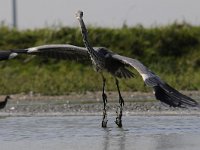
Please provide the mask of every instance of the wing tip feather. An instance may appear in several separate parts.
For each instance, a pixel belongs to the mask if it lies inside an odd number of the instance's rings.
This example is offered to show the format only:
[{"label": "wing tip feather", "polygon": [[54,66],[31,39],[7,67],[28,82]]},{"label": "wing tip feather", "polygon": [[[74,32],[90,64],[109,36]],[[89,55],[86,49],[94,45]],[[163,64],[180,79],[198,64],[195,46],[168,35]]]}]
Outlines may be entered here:
[{"label": "wing tip feather", "polygon": [[167,104],[172,107],[188,107],[186,106],[195,107],[200,107],[198,102],[197,102],[191,98],[180,93],[171,87],[170,87],[173,91],[171,92],[170,93],[168,88],[167,90],[160,86],[156,86],[154,87],[155,95],[156,99],[157,99]]}]

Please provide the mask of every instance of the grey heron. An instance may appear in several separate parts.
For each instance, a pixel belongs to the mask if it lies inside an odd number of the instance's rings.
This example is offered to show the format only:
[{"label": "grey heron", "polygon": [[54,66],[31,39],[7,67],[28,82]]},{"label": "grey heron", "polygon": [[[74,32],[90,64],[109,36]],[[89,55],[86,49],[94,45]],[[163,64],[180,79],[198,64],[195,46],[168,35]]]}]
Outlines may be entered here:
[{"label": "grey heron", "polygon": [[139,73],[142,77],[144,81],[147,86],[153,87],[155,94],[156,99],[157,99],[173,107],[181,107],[185,105],[192,106],[197,106],[198,104],[196,101],[189,97],[182,94],[173,88],[162,80],[154,73],[145,66],[140,62],[138,60],[123,56],[117,54],[105,48],[102,48],[94,49],[91,45],[88,40],[88,32],[83,20],[83,12],[79,10],[76,14],[76,18],[78,19],[80,26],[84,44],[88,51],[91,60],[94,67],[96,71],[101,73],[103,80],[103,91],[102,95],[104,106],[102,125],[102,127],[106,127],[107,122],[106,105],[107,101],[107,97],[104,90],[106,80],[102,72],[104,70],[110,73],[114,76],[119,96],[119,103],[120,105],[118,110],[117,108],[117,113],[116,124],[120,127],[122,127],[122,112],[124,104],[124,101],[121,95],[119,87],[119,83],[117,78],[129,78],[134,77],[134,74],[125,67],[129,66],[135,68]]},{"label": "grey heron", "polygon": [[[130,71],[128,67],[132,67],[136,69],[142,77],[146,85],[151,87],[154,89],[155,97],[162,102],[167,103],[169,106],[176,107],[197,106],[199,104],[197,102],[189,97],[182,94],[173,88],[161,79],[154,73],[145,66],[138,60],[123,56],[117,54],[103,47],[91,47],[92,52],[95,53],[95,57],[102,57],[96,62],[96,58],[92,58],[92,62],[94,63],[94,68],[101,73],[103,80],[102,98],[103,100],[103,114],[102,127],[106,127],[107,123],[107,115],[106,111],[107,109],[106,105],[107,101],[107,96],[105,92],[105,88],[106,80],[101,71],[105,70],[112,74],[115,78],[117,87],[119,94],[119,99],[120,105],[118,109],[117,114],[116,122],[119,127],[122,126],[122,106],[124,105],[124,101],[121,95],[120,90],[118,84],[118,78],[129,78],[134,77],[134,74]],[[86,61],[90,61],[91,57],[87,49],[87,48],[66,44],[51,44],[49,45],[43,45],[20,50],[12,50],[12,52],[24,52],[31,55],[36,55],[54,58],[56,59],[73,60],[77,61],[81,63]],[[98,61],[103,61],[99,65]],[[86,32],[87,34],[87,30],[83,28]]]}]

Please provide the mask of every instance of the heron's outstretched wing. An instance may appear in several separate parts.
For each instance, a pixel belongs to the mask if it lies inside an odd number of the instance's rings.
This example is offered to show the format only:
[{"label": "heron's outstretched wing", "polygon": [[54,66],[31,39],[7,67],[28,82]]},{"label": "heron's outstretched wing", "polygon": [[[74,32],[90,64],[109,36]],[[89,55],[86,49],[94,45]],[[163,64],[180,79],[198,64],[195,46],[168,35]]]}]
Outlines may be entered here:
[{"label": "heron's outstretched wing", "polygon": [[81,61],[85,60],[89,60],[89,56],[86,48],[84,48],[72,45],[64,44],[54,44],[52,45],[45,45],[34,47],[28,48],[27,51],[28,49],[27,53],[30,54],[36,55],[40,55],[44,56],[58,59],[71,60]]},{"label": "heron's outstretched wing", "polygon": [[11,59],[15,57],[19,54],[23,53],[27,53],[27,50],[0,50],[0,61],[3,60]]},{"label": "heron's outstretched wing", "polygon": [[17,56],[19,54],[9,51],[11,50],[7,50],[5,51],[0,51],[0,60],[4,60],[11,59]]},{"label": "heron's outstretched wing", "polygon": [[196,101],[189,97],[182,94],[160,79],[160,78],[151,71],[139,61],[138,60],[126,57],[116,54],[115,54],[111,56],[113,57],[113,58],[127,65],[134,67],[139,73],[142,77],[146,85],[147,85],[154,88],[155,94],[156,99],[157,99],[173,107],[178,107],[193,106],[197,106],[199,105]]}]

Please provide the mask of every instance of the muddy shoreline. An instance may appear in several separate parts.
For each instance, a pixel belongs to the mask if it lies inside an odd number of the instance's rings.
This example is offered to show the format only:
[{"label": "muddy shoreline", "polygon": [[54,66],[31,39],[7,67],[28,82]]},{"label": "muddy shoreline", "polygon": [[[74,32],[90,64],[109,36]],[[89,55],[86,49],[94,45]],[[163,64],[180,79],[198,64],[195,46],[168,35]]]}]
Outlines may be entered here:
[{"label": "muddy shoreline", "polygon": [[[33,116],[40,115],[38,116],[72,115],[101,115],[103,106],[101,98],[101,92],[88,92],[80,94],[75,93],[71,93],[67,95],[57,96],[45,96],[38,94],[21,94],[11,95],[12,99],[8,103],[5,109],[0,110],[0,116]],[[124,115],[200,115],[200,108],[173,108],[166,105],[157,101],[152,93],[132,92],[122,92],[125,102],[124,111]],[[108,115],[115,115],[116,110],[118,106],[118,94],[115,92],[107,92],[108,100]],[[186,95],[187,95],[200,102],[200,91],[181,91]],[[1,95],[0,98],[1,102],[4,99],[5,95]]]}]

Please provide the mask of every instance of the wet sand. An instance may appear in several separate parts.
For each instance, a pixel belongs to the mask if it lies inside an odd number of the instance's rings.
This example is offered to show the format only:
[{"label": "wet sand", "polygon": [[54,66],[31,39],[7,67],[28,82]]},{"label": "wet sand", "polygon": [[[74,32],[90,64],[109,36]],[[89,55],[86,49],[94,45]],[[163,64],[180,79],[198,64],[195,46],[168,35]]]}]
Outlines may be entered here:
[{"label": "wet sand", "polygon": [[[11,116],[24,116],[47,115],[101,115],[103,106],[101,98],[101,92],[88,92],[80,94],[75,93],[71,93],[67,95],[59,96],[43,96],[39,94],[21,94],[11,95],[12,99],[8,103],[5,109],[0,110],[0,115]],[[170,107],[156,100],[153,93],[129,92],[122,92],[125,102],[124,111],[124,115],[200,115],[200,108],[176,108]],[[115,92],[107,92],[108,100],[108,114],[115,114],[116,110],[118,106],[118,94]],[[200,92],[196,91],[188,92],[181,92],[191,97],[199,102],[200,102]],[[4,100],[5,95],[0,96],[0,100]]]}]

